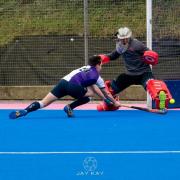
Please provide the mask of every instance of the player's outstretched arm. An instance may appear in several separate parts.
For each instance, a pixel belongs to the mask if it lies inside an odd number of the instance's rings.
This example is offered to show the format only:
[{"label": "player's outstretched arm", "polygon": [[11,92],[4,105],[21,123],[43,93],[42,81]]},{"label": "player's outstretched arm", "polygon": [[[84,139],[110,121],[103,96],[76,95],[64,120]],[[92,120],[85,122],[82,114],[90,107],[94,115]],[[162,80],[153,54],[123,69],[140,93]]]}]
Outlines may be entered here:
[{"label": "player's outstretched arm", "polygon": [[105,96],[104,95],[97,85],[92,85],[87,88],[88,90],[85,96],[90,97],[92,97],[96,95],[99,97],[108,104],[111,105],[113,104],[113,100],[112,102],[111,99],[110,99]]},{"label": "player's outstretched arm", "polygon": [[119,102],[115,100],[113,96],[108,92],[107,91],[105,88],[101,88],[101,91],[108,100],[109,98],[111,102],[112,102],[115,107],[120,107],[121,106]]},{"label": "player's outstretched arm", "polygon": [[113,96],[106,91],[105,88],[101,88],[101,90],[97,85],[93,85],[92,88],[96,95],[97,94],[104,102],[105,100],[106,104],[110,105],[114,105],[116,107],[120,107],[120,103],[113,98]]}]

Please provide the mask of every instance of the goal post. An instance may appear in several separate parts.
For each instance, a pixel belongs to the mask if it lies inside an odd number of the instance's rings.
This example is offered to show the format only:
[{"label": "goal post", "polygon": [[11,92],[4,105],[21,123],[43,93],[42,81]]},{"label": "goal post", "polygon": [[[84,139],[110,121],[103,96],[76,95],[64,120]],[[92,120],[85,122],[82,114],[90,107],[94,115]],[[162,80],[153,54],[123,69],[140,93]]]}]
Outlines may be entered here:
[{"label": "goal post", "polygon": [[[152,49],[152,0],[146,0],[146,44],[148,48]],[[148,92],[147,90],[147,106],[148,108],[152,108],[152,99],[149,93]],[[152,69],[152,66],[151,67]]]}]

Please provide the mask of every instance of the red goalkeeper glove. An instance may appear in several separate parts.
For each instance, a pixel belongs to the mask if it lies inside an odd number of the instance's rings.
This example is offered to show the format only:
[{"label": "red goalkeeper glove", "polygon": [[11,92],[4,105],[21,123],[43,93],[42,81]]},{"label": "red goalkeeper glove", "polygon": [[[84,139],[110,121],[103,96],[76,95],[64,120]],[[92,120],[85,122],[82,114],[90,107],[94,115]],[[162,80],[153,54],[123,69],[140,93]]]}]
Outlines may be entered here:
[{"label": "red goalkeeper glove", "polygon": [[99,55],[98,55],[101,59],[102,64],[105,64],[109,62],[110,60],[110,59],[107,55],[101,54]]},{"label": "red goalkeeper glove", "polygon": [[143,59],[144,63],[154,65],[158,64],[158,60],[159,56],[155,51],[149,50],[147,51],[145,51],[143,55]]}]

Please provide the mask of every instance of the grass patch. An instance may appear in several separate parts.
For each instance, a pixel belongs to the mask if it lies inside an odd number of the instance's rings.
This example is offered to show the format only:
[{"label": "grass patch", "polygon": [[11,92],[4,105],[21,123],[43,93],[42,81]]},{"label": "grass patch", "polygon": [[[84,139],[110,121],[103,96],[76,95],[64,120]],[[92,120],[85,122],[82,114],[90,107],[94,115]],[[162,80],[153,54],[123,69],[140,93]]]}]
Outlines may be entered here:
[{"label": "grass patch", "polygon": [[[8,0],[4,1],[0,1],[0,45],[2,46],[13,40],[16,36],[33,35],[44,35],[53,34],[66,35],[70,34],[83,35],[83,0],[70,0],[67,2],[63,0]],[[121,26],[128,26],[134,30],[134,35],[138,37],[145,37],[146,33],[145,6],[145,0],[126,1],[106,0],[103,1],[93,0],[89,2],[89,23],[90,35],[101,37],[110,36]],[[180,23],[178,13],[178,0],[171,1],[169,0],[160,0],[165,2],[159,6],[159,4],[155,4],[153,22],[154,34],[160,38],[171,36],[175,38],[180,36],[177,30]]]}]

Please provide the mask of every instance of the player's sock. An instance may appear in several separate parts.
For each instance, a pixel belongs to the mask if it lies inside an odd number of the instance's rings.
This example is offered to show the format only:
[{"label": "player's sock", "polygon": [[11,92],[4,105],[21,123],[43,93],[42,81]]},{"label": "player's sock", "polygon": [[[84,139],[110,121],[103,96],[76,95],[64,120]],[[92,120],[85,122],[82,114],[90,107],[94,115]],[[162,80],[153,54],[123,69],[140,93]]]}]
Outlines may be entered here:
[{"label": "player's sock", "polygon": [[73,109],[81,105],[88,103],[90,100],[90,98],[88,97],[85,97],[78,99],[73,102],[70,104],[69,105],[71,109]]},{"label": "player's sock", "polygon": [[36,110],[41,108],[41,104],[38,102],[34,102],[31,104],[26,108],[25,109],[27,112],[28,113]]},{"label": "player's sock", "polygon": [[166,108],[166,93],[164,91],[160,91],[159,96],[159,108],[162,110]]}]

